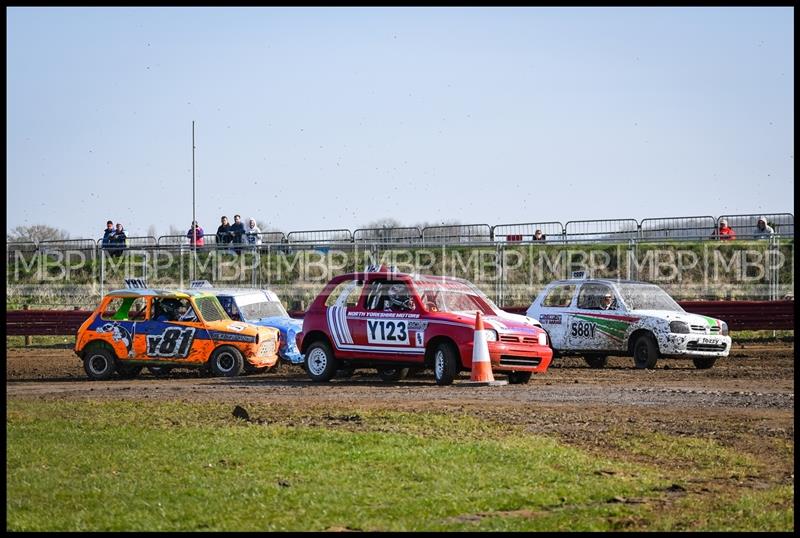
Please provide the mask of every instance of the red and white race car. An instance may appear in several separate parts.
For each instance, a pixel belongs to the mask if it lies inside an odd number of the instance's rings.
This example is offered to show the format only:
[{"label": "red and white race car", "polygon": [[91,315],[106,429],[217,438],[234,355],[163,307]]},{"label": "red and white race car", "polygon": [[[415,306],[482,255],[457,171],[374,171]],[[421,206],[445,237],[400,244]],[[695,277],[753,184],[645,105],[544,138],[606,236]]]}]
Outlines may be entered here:
[{"label": "red and white race car", "polygon": [[346,274],[333,278],[311,304],[305,315],[302,333],[297,334],[297,345],[306,358],[305,369],[313,381],[328,381],[340,370],[367,367],[377,368],[382,379],[389,381],[403,379],[410,368],[433,368],[436,384],[450,385],[460,371],[471,369],[476,312],[483,315],[492,371],[507,374],[510,383],[528,383],[532,373],[544,373],[552,360],[552,352],[545,332],[535,319],[503,311],[469,281],[450,277],[415,275],[386,270],[383,266],[379,271]]}]

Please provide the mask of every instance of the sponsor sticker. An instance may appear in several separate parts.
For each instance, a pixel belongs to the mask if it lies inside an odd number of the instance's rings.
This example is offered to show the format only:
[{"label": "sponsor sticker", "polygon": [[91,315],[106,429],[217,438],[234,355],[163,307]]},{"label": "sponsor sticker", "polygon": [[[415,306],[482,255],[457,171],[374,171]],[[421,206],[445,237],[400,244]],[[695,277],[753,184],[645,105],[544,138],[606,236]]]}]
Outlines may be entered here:
[{"label": "sponsor sticker", "polygon": [[543,324],[562,324],[562,318],[561,314],[541,314],[538,319]]}]

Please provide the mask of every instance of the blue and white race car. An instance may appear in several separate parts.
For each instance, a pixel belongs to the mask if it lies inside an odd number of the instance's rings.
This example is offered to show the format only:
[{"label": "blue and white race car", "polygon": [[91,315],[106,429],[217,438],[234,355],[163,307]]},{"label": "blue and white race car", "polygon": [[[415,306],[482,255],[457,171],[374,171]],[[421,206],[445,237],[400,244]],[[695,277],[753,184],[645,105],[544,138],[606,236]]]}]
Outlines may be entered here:
[{"label": "blue and white race car", "polygon": [[215,295],[231,319],[257,325],[276,328],[280,331],[280,347],[278,352],[280,359],[288,363],[298,365],[303,364],[304,358],[297,347],[296,338],[297,333],[302,332],[303,320],[291,318],[276,294],[270,290],[252,289],[232,289],[214,288],[206,281],[192,281],[191,288],[201,288],[205,291]]}]

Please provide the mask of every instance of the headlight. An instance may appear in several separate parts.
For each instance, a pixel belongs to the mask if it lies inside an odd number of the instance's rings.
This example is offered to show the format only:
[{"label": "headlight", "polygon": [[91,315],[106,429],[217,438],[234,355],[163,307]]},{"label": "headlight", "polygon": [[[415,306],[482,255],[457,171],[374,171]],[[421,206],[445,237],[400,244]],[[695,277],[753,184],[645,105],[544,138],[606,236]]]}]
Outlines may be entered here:
[{"label": "headlight", "polygon": [[672,321],[669,326],[671,333],[682,334],[686,334],[690,333],[689,325],[687,323],[680,321]]},{"label": "headlight", "polygon": [[547,346],[547,335],[545,332],[541,332],[538,336],[538,342],[540,346]]},{"label": "headlight", "polygon": [[727,323],[723,321],[721,321],[721,334],[726,336],[729,334],[728,329]]},{"label": "headlight", "polygon": [[483,330],[484,334],[486,338],[487,342],[494,342],[498,340],[498,336],[496,331],[492,330]]}]

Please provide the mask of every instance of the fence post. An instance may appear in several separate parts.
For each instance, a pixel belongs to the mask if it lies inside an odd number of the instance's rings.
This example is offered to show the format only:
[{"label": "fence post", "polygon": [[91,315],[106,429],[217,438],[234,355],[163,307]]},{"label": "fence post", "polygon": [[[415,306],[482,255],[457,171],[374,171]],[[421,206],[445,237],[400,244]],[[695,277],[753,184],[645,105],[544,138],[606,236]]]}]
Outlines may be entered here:
[{"label": "fence post", "polygon": [[[26,346],[28,346],[32,344],[32,336],[27,334],[24,338],[25,347]],[[22,308],[23,310],[27,310],[29,309],[29,305],[28,304],[24,304]]]}]

